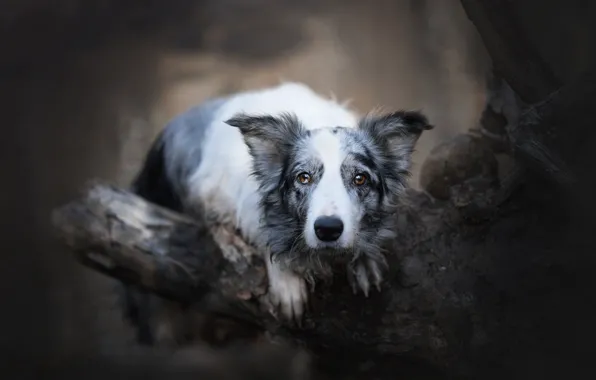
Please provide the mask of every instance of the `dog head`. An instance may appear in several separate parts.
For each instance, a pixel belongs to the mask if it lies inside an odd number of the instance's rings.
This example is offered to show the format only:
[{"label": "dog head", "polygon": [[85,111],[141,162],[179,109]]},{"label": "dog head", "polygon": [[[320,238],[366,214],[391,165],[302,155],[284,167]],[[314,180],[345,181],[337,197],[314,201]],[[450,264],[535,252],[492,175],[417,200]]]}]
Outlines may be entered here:
[{"label": "dog head", "polygon": [[432,128],[425,116],[418,112],[401,111],[382,115],[369,115],[361,119],[357,128],[337,126],[308,130],[294,115],[266,116],[239,115],[227,121],[229,125],[239,128],[253,158],[253,170],[261,191],[265,229],[273,256],[284,257],[290,261],[305,259],[318,260],[326,254],[338,255],[348,253],[373,254],[378,251],[383,240],[394,236],[393,224],[397,203],[406,186],[414,147],[422,132]]}]

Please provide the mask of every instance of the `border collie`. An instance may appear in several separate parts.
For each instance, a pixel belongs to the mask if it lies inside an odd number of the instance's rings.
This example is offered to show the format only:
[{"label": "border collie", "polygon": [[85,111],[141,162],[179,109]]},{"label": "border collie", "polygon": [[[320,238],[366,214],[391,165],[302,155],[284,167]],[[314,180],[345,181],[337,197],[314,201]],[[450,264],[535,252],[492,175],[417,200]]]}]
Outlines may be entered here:
[{"label": "border collie", "polygon": [[[308,296],[309,287],[317,277],[329,271],[328,263],[336,259],[345,260],[349,281],[355,293],[359,289],[367,296],[372,285],[379,289],[386,263],[381,247],[383,242],[393,236],[396,206],[406,186],[414,145],[423,131],[432,128],[424,115],[415,111],[400,111],[384,114],[369,114],[360,118],[343,105],[319,95],[304,84],[284,83],[276,87],[209,100],[173,119],[156,139],[133,186],[133,191],[152,202],[187,214],[210,218],[217,223],[231,224],[238,229],[244,238],[262,251],[267,264],[270,298],[287,319],[301,319]],[[128,289],[128,314],[139,328],[139,340],[148,344],[153,340],[149,326],[140,313],[147,296]]]}]

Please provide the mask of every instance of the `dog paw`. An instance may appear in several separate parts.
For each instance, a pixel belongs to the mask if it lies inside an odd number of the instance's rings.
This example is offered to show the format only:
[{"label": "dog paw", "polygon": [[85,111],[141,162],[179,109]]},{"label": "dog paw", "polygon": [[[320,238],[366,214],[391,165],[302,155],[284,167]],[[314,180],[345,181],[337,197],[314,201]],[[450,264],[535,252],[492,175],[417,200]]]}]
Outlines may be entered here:
[{"label": "dog paw", "polygon": [[306,281],[298,275],[292,272],[276,269],[270,272],[269,285],[269,296],[272,303],[282,314],[287,320],[300,323],[308,300],[308,293]]},{"label": "dog paw", "polygon": [[358,288],[363,292],[366,297],[368,297],[370,291],[371,285],[374,285],[379,292],[381,291],[381,285],[383,278],[383,273],[387,268],[387,263],[384,257],[381,256],[379,259],[375,259],[365,256],[361,256],[351,263],[348,268],[348,279],[354,293],[357,294]]}]

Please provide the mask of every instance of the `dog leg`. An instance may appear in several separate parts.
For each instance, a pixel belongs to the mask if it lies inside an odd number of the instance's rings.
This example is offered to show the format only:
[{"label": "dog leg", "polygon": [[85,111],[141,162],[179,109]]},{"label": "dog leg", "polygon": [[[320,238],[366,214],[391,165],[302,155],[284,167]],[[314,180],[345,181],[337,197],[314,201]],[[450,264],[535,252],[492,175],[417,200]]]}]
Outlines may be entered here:
[{"label": "dog leg", "polygon": [[371,285],[374,285],[378,291],[381,291],[381,283],[383,279],[383,271],[387,269],[387,263],[385,258],[381,255],[373,257],[365,255],[360,255],[349,264],[347,271],[349,281],[355,295],[358,291],[359,287],[367,298],[368,297]]},{"label": "dog leg", "polygon": [[266,257],[267,268],[269,283],[269,296],[271,301],[274,306],[280,309],[284,317],[292,321],[300,322],[308,299],[308,293],[305,279],[293,272],[280,268],[279,264],[275,263],[268,257]]}]

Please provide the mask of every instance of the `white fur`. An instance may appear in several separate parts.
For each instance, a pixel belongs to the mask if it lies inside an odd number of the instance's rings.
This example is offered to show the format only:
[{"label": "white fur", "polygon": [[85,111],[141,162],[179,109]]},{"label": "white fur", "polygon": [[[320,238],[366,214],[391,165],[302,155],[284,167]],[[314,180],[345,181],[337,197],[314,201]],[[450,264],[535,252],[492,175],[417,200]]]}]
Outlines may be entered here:
[{"label": "white fur", "polygon": [[[260,230],[261,214],[258,203],[257,184],[252,176],[252,159],[240,131],[236,128],[228,125],[224,122],[241,112],[250,115],[278,115],[282,113],[294,113],[307,129],[339,126],[354,127],[358,124],[356,115],[343,106],[334,101],[322,97],[305,85],[296,83],[285,83],[273,88],[238,94],[230,98],[217,113],[203,142],[204,150],[201,165],[191,177],[188,185],[190,197],[186,203],[208,206],[209,211],[223,222],[232,223],[242,231],[244,238],[260,246],[265,251]],[[330,212],[339,213],[349,212],[349,202],[342,192],[343,187],[338,165],[342,163],[337,140],[323,133],[312,147],[319,153],[326,164],[333,168],[324,178],[325,184],[315,197],[312,205],[314,212],[313,216]],[[271,297],[280,303],[285,314],[289,311],[298,317],[302,312],[302,305],[306,298],[305,286],[303,280],[292,273],[283,272],[271,263],[268,267]],[[352,233],[346,233],[344,244],[354,237]],[[345,230],[352,231],[353,225]],[[352,220],[346,215],[345,221]]]},{"label": "white fur", "polygon": [[[325,169],[322,177],[312,195],[308,211],[305,235],[306,243],[312,248],[338,245],[344,248],[352,246],[355,235],[355,228],[359,219],[358,210],[354,208],[344,184],[341,174],[341,166],[347,154],[341,149],[339,139],[329,130],[322,130],[311,139],[313,154],[321,160]],[[322,216],[337,216],[344,224],[344,231],[337,242],[329,243],[320,241],[316,236],[314,226],[315,220]]]},{"label": "white fur", "polygon": [[294,316],[298,317],[303,314],[305,304],[308,298],[307,285],[303,278],[291,272],[283,270],[271,260],[266,260],[267,266],[266,266],[270,284],[270,297],[273,304],[281,306],[281,310],[284,315],[290,317]]}]

